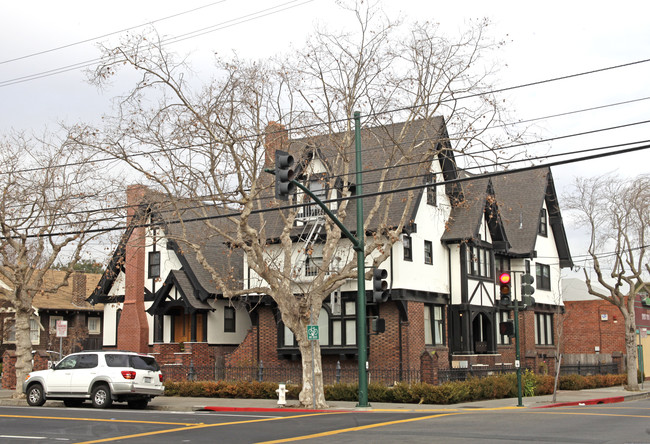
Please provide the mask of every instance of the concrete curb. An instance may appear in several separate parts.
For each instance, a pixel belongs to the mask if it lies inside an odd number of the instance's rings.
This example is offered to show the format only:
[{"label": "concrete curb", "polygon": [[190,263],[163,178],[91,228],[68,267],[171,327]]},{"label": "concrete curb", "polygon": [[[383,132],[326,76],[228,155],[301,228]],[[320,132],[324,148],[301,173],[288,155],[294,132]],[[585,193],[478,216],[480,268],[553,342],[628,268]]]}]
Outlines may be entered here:
[{"label": "concrete curb", "polygon": [[642,399],[646,399],[650,398],[650,393],[644,392],[645,393],[632,394],[624,396],[619,396],[576,401],[555,403],[541,406],[530,407],[538,409],[541,408],[548,408],[569,406],[596,405],[601,404],[618,403],[628,401],[632,401]]}]

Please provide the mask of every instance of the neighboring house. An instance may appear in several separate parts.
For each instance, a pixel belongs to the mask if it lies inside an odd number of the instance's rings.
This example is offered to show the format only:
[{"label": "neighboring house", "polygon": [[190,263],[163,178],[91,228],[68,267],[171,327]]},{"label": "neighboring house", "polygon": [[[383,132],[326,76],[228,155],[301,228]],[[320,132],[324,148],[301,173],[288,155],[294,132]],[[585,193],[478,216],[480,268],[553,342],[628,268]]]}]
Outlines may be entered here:
[{"label": "neighboring house", "polygon": [[[555,353],[558,317],[563,311],[558,283],[561,268],[573,266],[550,169],[541,169],[486,178],[473,177],[458,169],[448,141],[443,118],[437,118],[428,123],[421,121],[362,130],[362,145],[371,141],[376,145],[391,143],[391,134],[407,133],[406,140],[421,140],[414,158],[427,161],[418,173],[426,187],[419,190],[409,209],[398,205],[387,214],[387,226],[397,227],[403,211],[411,216],[388,260],[380,266],[389,272],[390,299],[377,305],[368,291],[368,315],[385,319],[386,332],[369,336],[369,369],[391,368],[400,380],[404,371],[419,370],[421,358],[434,356],[436,368],[508,365],[514,364],[514,345],[499,333],[499,323],[514,316],[500,305],[496,278],[499,271],[511,271],[514,279],[513,292],[520,298],[518,285],[527,263],[536,279],[535,305],[521,313],[522,365],[536,368]],[[187,248],[182,248],[173,239],[180,234],[179,228],[148,204],[153,200],[160,205],[159,196],[137,186],[128,189],[129,207],[141,204],[151,221],[158,222],[160,228],[129,228],[90,302],[106,304],[104,345],[167,354],[172,345],[187,341],[184,348],[205,343],[212,357],[230,365],[299,366],[299,351],[292,332],[284,326],[274,303],[265,296],[242,298],[234,305],[226,301],[208,274]],[[355,367],[357,351],[355,303],[357,291],[356,281],[351,279],[325,301],[319,317],[321,350],[324,366]],[[319,270],[322,245],[318,240],[323,219],[322,211],[298,192],[291,202],[305,204],[291,233],[295,243],[293,270],[298,283],[308,283]],[[297,159],[297,178],[319,196],[337,196],[337,191],[322,187],[334,155],[328,144],[336,134],[307,140],[283,140]],[[248,266],[247,258],[225,253],[228,247],[217,239],[211,239],[209,264],[228,270],[246,287],[254,288],[263,282]],[[379,172],[385,160],[379,150],[364,158],[364,194],[379,189]],[[270,243],[269,257],[282,227],[278,213],[265,214],[265,231]],[[196,241],[206,234],[199,221],[185,233]],[[130,330],[134,323],[123,326],[126,313],[140,324],[137,332]],[[341,239],[342,256],[351,257],[351,243]],[[276,145],[267,141],[267,159],[272,159]],[[344,222],[354,234],[356,227],[353,216]],[[355,215],[356,205],[353,200],[346,212]],[[463,179],[439,187],[435,183]],[[329,208],[336,213],[337,207],[334,201]]]},{"label": "neighboring house", "polygon": [[[103,305],[91,305],[86,300],[95,289],[101,275],[97,274],[72,273],[68,285],[60,288],[56,293],[40,293],[35,296],[32,304],[34,311],[30,324],[30,334],[33,351],[39,359],[34,361],[34,367],[47,365],[48,359],[58,360],[60,351],[63,355],[82,350],[101,349],[104,309]],[[15,388],[15,373],[12,369],[15,363],[15,312],[9,300],[0,297],[0,354],[3,358],[2,388]],[[57,270],[49,270],[44,277],[44,285],[50,287],[62,281],[65,272]],[[56,324],[58,320],[67,321],[67,337],[57,337]]]},{"label": "neighboring house", "polygon": [[[63,345],[64,353],[68,353],[85,349],[101,349],[102,345],[101,336],[104,305],[92,305],[85,301],[94,290],[101,275],[93,274],[74,273],[69,279],[69,285],[60,288],[56,293],[40,293],[36,295],[32,303],[35,312],[30,322],[30,333],[33,350],[51,350],[58,353],[59,345]],[[15,350],[14,311],[9,301],[0,297],[0,355],[6,350]],[[56,270],[49,270],[45,276],[45,286],[62,281],[65,272]],[[57,338],[55,329],[57,320],[67,320],[67,336],[62,342]]]},{"label": "neighboring house", "polygon": [[[590,365],[615,363],[621,366],[626,353],[625,340],[625,324],[619,309],[614,305],[596,296],[589,294],[584,280],[573,278],[562,279],[563,297],[566,313],[563,320],[562,335],[561,339],[563,358],[563,363],[573,365]],[[646,302],[646,295],[637,295],[637,300],[635,304],[635,316],[637,328],[637,343],[643,345],[643,360],[639,359],[639,367],[642,360],[646,365],[650,365],[650,339],[647,334],[650,327],[650,307]],[[608,294],[607,290],[592,282],[594,289],[604,294]],[[624,371],[622,366],[619,371]],[[646,370],[646,375],[650,373]]]}]

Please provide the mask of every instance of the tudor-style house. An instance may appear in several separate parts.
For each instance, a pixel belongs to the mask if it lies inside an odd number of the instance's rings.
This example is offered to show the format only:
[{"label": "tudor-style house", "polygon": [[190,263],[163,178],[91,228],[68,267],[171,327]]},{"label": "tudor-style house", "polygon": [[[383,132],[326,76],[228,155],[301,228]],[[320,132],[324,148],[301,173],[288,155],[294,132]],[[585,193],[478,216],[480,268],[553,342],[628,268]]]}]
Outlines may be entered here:
[{"label": "tudor-style house", "polygon": [[[369,334],[368,369],[391,368],[401,371],[418,370],[423,356],[432,357],[437,368],[513,365],[515,350],[509,338],[499,334],[499,322],[512,318],[513,312],[500,304],[495,276],[502,271],[511,272],[515,297],[521,299],[518,283],[527,266],[535,277],[535,304],[520,313],[522,365],[533,368],[554,354],[557,320],[563,311],[558,284],[560,269],[572,264],[551,172],[546,168],[487,177],[469,175],[457,167],[442,118],[363,129],[361,137],[363,146],[389,146],[401,135],[416,147],[412,157],[425,167],[416,170],[421,184],[411,201],[397,195],[381,223],[392,229],[399,226],[403,214],[409,215],[388,259],[380,266],[387,270],[390,293],[387,302],[375,303],[368,291],[368,315],[385,319],[385,333]],[[128,189],[129,223],[133,220],[138,205],[147,222],[155,224],[146,229],[132,222],[90,302],[105,304],[104,346],[158,352],[165,362],[170,350],[196,350],[228,365],[257,364],[263,360],[265,366],[298,365],[299,351],[292,332],[283,325],[276,304],[262,294],[229,302],[193,253],[175,240],[184,236],[205,243],[206,259],[211,266],[230,271],[245,289],[259,286],[262,280],[252,271],[245,256],[231,253],[223,241],[214,237],[205,240],[202,222],[185,224],[185,233],[160,210],[164,198],[138,185]],[[356,279],[349,279],[325,300],[318,319],[324,367],[340,362],[343,367],[356,367],[357,344],[355,303],[357,291]],[[296,193],[290,203],[302,205],[290,231],[295,247],[291,269],[297,294],[321,269],[324,215],[303,193]],[[342,188],[339,183],[330,189],[326,186],[335,156],[330,145],[336,134],[303,140],[289,140],[287,135],[281,142],[297,160],[296,178],[320,197],[330,199],[330,210],[336,213]],[[364,195],[376,192],[382,182],[381,170],[389,150],[377,149],[364,154]],[[271,212],[265,218],[270,258],[282,228],[280,217]],[[330,270],[335,270],[353,257],[351,242],[342,238]],[[279,145],[267,139],[267,160]],[[356,235],[354,217],[348,217],[343,223]],[[349,202],[347,214],[355,215],[356,201]],[[366,227],[370,236],[379,225]]]}]

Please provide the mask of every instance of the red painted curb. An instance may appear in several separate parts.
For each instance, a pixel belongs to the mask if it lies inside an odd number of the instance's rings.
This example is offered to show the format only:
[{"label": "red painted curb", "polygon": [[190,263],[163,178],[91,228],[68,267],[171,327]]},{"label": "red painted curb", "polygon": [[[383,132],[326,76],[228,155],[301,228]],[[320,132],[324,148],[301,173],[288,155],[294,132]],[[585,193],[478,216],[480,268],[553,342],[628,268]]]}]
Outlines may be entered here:
[{"label": "red painted curb", "polygon": [[624,396],[616,396],[618,397],[601,398],[581,401],[567,402],[534,407],[535,408],[547,408],[567,406],[586,405],[606,404],[623,402],[625,400]]},{"label": "red painted curb", "polygon": [[317,413],[328,412],[341,412],[341,410],[318,410],[302,408],[267,408],[245,407],[223,407],[217,406],[213,407],[207,406],[209,407],[203,407],[203,410],[214,411],[229,412],[227,411],[236,412],[313,412]]}]

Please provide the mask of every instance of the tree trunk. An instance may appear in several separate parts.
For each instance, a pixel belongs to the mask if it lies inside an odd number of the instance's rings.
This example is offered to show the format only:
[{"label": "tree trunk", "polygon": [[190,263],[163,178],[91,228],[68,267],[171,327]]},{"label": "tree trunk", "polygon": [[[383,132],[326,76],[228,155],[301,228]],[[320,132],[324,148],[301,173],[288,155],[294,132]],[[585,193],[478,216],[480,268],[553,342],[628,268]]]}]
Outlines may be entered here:
[{"label": "tree trunk", "polygon": [[27,375],[32,369],[32,354],[31,356],[32,346],[30,336],[30,320],[32,312],[31,309],[26,309],[21,306],[23,304],[17,304],[15,318],[16,355],[16,362],[15,366],[16,376],[16,385],[14,397],[22,397],[22,383],[25,379]]},{"label": "tree trunk", "polygon": [[626,351],[627,381],[627,389],[631,391],[638,391],[639,389],[637,370],[637,356],[635,319],[633,318],[634,314],[633,313],[625,317],[625,337]]},{"label": "tree trunk", "polygon": [[327,408],[324,391],[320,346],[318,341],[299,340],[299,346],[302,358],[303,380],[302,389],[299,395],[299,400],[302,406],[308,407],[321,408]]}]

